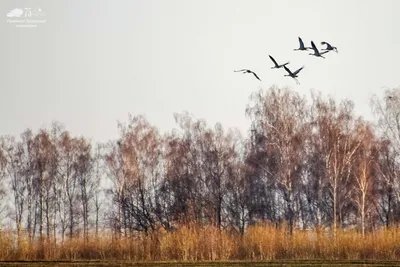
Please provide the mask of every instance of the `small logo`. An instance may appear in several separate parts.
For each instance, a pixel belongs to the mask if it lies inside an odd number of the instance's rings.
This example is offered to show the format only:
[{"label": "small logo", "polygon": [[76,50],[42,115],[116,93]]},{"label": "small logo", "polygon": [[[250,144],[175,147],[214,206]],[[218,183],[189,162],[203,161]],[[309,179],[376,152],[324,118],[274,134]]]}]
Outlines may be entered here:
[{"label": "small logo", "polygon": [[[15,27],[36,28],[40,24],[46,23],[47,21],[41,17],[45,17],[45,14],[42,9],[43,8],[38,7],[34,8],[27,7],[25,8],[15,8],[9,11],[6,15],[7,19],[7,23],[15,25]],[[17,19],[12,19],[14,18],[19,18]]]},{"label": "small logo", "polygon": [[16,8],[8,12],[6,16],[9,17],[21,17],[21,16],[24,12],[23,10],[19,8]]}]

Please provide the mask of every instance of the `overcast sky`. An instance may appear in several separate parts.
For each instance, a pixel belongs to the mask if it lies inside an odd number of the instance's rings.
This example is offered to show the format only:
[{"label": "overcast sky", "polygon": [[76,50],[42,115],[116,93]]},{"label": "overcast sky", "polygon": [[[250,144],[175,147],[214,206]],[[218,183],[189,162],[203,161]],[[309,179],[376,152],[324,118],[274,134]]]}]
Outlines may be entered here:
[{"label": "overcast sky", "polygon": [[[399,65],[400,53],[400,0],[388,0],[285,1],[251,0],[128,0],[106,1],[93,0],[43,1],[21,1],[1,0],[0,5],[2,19],[0,30],[2,37],[0,49],[0,91],[0,134],[19,135],[27,126],[36,131],[39,127],[49,126],[54,119],[60,121],[74,134],[83,135],[96,141],[105,141],[117,137],[117,120],[126,121],[129,114],[142,114],[163,132],[176,127],[172,113],[186,110],[198,118],[204,118],[211,125],[219,121],[226,127],[238,127],[245,135],[249,122],[244,113],[251,93],[262,88],[266,89],[273,85],[288,86],[302,94],[308,94],[311,88],[341,99],[348,98],[355,102],[358,114],[370,118],[369,100],[373,94],[382,95],[383,87],[393,88],[400,85]],[[16,8],[40,10],[42,23],[35,28],[21,28],[8,21],[7,14]],[[298,47],[298,35],[309,47],[311,39],[321,48],[320,41],[327,41],[338,47],[339,53],[327,53],[325,59],[309,56],[307,52],[292,50]],[[294,70],[304,65],[304,69],[299,75],[300,86],[286,76],[283,69],[271,70],[272,63],[268,57],[269,53],[280,62],[290,60],[289,68]],[[261,83],[252,76],[233,72],[242,68],[252,69],[261,77]]]}]

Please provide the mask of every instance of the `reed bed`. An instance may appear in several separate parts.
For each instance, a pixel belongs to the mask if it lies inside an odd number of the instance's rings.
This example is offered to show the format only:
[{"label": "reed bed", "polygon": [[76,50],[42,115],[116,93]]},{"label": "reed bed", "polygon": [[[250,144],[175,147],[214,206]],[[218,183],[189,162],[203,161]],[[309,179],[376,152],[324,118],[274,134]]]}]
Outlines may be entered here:
[{"label": "reed bed", "polygon": [[383,228],[374,232],[369,232],[364,235],[355,230],[337,230],[335,238],[330,231],[304,231],[296,230],[290,236],[284,226],[278,228],[268,224],[260,224],[249,227],[243,236],[233,232],[222,230],[212,226],[182,226],[177,231],[170,232],[160,229],[150,234],[139,233],[129,237],[119,236],[104,233],[96,237],[92,236],[86,239],[79,237],[65,239],[64,241],[47,238],[42,241],[29,242],[27,237],[22,235],[19,239],[13,234],[5,232],[0,233],[0,260],[120,260],[143,261],[214,261],[245,260],[260,261],[289,259],[294,260],[400,260],[400,231],[399,227]]}]

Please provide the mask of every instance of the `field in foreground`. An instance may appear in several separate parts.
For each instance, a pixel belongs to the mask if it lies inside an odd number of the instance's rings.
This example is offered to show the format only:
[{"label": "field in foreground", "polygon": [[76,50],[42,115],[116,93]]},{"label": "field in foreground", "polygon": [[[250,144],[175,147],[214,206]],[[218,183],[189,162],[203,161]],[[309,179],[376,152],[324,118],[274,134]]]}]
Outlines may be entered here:
[{"label": "field in foreground", "polygon": [[254,267],[269,266],[273,267],[277,266],[294,267],[317,267],[321,266],[330,267],[349,267],[364,266],[379,267],[400,266],[400,261],[330,261],[318,260],[312,261],[306,260],[300,261],[280,260],[278,261],[220,261],[186,262],[143,262],[121,261],[0,261],[0,267],[10,267],[19,266],[32,267],[53,266],[76,267],[94,267],[98,266],[117,267],[133,266],[142,267],[167,267],[171,266],[188,267]]},{"label": "field in foreground", "polygon": [[[400,261],[400,228],[395,227],[369,232],[364,235],[355,230],[337,231],[337,235],[333,238],[332,233],[323,231],[296,231],[290,236],[284,228],[278,228],[268,225],[252,226],[241,236],[225,231],[220,231],[214,227],[182,227],[174,232],[157,231],[150,235],[142,235],[127,237],[104,236],[90,237],[88,241],[80,237],[64,240],[64,243],[59,240],[47,239],[40,243],[38,241],[30,242],[25,238],[21,238],[18,242],[13,235],[0,235],[0,260],[7,261],[31,261],[44,260],[58,262],[65,264],[65,260],[83,261],[82,260],[98,261],[110,263],[123,261],[136,262],[148,261],[153,262],[167,261],[170,266],[175,261],[194,262],[211,261],[215,264],[221,264],[221,261],[232,261],[241,260],[250,261],[293,260],[338,260],[357,261],[361,260],[380,261]],[[23,263],[19,262],[18,266]]]}]

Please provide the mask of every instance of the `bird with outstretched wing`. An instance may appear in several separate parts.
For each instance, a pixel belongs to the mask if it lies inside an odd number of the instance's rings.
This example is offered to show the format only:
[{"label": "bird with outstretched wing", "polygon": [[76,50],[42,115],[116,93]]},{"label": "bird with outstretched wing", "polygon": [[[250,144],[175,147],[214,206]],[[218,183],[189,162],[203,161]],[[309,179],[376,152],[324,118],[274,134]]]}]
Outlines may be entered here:
[{"label": "bird with outstretched wing", "polygon": [[291,62],[287,62],[283,64],[279,65],[274,58],[270,55],[269,56],[269,57],[273,62],[275,66],[273,67],[271,67],[271,69],[276,68],[280,68],[290,63]]},{"label": "bird with outstretched wing", "polygon": [[242,69],[240,70],[236,70],[233,72],[242,72],[243,74],[248,73],[252,73],[257,79],[261,81],[261,80],[257,75],[256,73],[248,69]]}]

